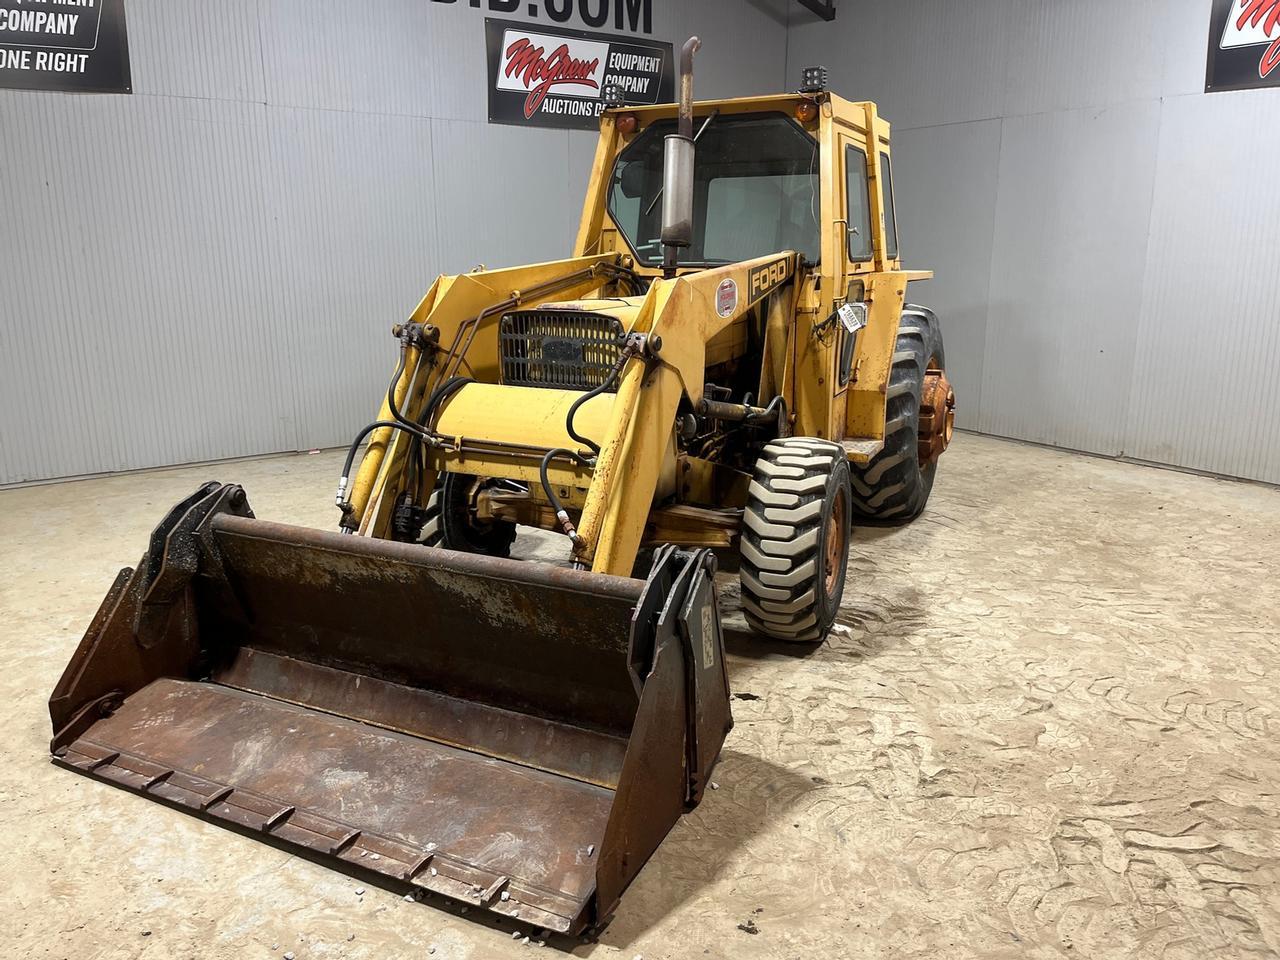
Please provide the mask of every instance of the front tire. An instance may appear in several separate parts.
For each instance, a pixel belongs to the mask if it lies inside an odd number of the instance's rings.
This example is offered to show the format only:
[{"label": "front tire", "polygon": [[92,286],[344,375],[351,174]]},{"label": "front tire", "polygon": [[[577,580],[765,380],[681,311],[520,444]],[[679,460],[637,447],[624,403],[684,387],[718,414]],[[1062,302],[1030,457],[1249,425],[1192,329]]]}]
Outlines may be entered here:
[{"label": "front tire", "polygon": [[445,473],[428,506],[428,521],[424,531],[429,537],[433,532],[439,537],[435,545],[448,549],[497,557],[509,557],[512,544],[516,536],[516,524],[502,520],[481,521],[475,514],[475,495],[487,485],[501,482],[463,474]]},{"label": "front tire", "polygon": [[440,515],[442,482],[446,474],[438,474],[436,483],[428,500],[423,529],[419,542],[427,546],[441,546],[441,532]]},{"label": "front tire", "polygon": [[791,642],[813,642],[823,640],[835,619],[844,590],[852,517],[849,464],[842,446],[816,438],[785,438],[768,443],[757,463],[749,491],[740,546],[740,572],[743,612],[752,631],[771,638]]}]

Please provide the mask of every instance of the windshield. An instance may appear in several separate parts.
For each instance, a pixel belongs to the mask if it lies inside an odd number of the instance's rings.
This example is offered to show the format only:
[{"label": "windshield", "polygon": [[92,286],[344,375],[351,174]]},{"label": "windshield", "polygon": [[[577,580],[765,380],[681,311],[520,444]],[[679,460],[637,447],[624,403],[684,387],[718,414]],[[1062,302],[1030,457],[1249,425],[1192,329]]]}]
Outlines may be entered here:
[{"label": "windshield", "polygon": [[[679,262],[704,265],[733,263],[784,250],[795,250],[816,263],[820,248],[818,217],[818,163],[816,142],[786,116],[778,115],[715,118],[696,141],[694,188],[694,230],[692,246],[681,251]],[[662,259],[661,228],[664,136],[677,131],[674,119],[655,122],[618,156],[609,192],[609,211],[644,265],[659,265]],[[698,117],[696,131],[704,121]]]}]

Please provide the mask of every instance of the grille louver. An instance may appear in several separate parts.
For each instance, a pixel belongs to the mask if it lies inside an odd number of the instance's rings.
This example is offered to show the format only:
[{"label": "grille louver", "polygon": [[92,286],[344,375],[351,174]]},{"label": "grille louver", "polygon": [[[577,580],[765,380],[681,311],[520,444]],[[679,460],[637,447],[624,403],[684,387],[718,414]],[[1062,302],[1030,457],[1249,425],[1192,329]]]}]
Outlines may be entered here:
[{"label": "grille louver", "polygon": [[620,321],[605,315],[568,311],[535,310],[509,313],[501,317],[499,333],[503,383],[511,385],[590,390],[602,384],[619,356],[624,329]]}]

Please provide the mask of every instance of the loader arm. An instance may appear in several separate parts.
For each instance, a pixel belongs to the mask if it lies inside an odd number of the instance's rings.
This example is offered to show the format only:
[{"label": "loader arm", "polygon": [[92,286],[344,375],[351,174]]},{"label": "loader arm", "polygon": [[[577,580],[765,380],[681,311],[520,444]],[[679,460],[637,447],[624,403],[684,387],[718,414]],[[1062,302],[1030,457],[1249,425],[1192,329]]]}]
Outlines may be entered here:
[{"label": "loader arm", "polygon": [[652,503],[665,449],[671,437],[680,400],[686,396],[694,405],[702,400],[707,344],[757,303],[792,280],[796,272],[797,254],[783,252],[654,283],[631,331],[648,335],[651,348],[660,337],[660,346],[651,360],[631,362],[623,375],[606,437],[596,464],[578,532],[580,540],[576,556],[595,572],[630,576],[648,517],[648,509],[635,509],[636,504]]}]

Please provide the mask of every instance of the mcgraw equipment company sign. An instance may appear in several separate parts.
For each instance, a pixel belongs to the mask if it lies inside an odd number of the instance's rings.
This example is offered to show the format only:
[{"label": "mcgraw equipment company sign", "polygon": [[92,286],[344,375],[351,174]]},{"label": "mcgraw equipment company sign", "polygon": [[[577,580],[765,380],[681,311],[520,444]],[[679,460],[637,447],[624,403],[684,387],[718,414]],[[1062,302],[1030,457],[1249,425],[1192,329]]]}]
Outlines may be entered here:
[{"label": "mcgraw equipment company sign", "polygon": [[672,44],[625,36],[600,34],[514,22],[486,19],[489,121],[493,123],[594,130],[603,107],[602,92],[611,83],[620,87],[628,104],[650,104],[674,101],[675,89]]},{"label": "mcgraw equipment company sign", "polygon": [[1263,87],[1280,87],[1280,0],[1214,0],[1211,18],[1205,92],[1248,89]]},{"label": "mcgraw equipment company sign", "polygon": [[0,87],[77,92],[131,93],[131,78],[123,0],[0,0]]}]

